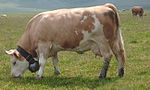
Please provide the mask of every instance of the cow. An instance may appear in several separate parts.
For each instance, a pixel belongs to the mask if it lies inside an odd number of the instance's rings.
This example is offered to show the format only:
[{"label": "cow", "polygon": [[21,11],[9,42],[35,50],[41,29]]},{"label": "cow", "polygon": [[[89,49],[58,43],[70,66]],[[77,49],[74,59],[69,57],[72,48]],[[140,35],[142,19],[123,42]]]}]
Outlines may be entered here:
[{"label": "cow", "polygon": [[139,17],[142,17],[144,12],[144,9],[140,6],[134,6],[133,8],[132,6],[132,10],[131,8],[133,16],[135,16],[139,15]]},{"label": "cow", "polygon": [[0,17],[5,17],[6,19],[7,15],[5,14],[1,14]]},{"label": "cow", "polygon": [[[118,74],[119,78],[124,76],[125,53],[124,45],[120,28],[120,21],[117,9],[113,4],[105,4],[103,5],[84,8],[62,9],[44,12],[34,16],[28,23],[25,31],[18,43],[18,47],[16,49],[12,49],[5,52],[11,56],[10,60],[11,64],[11,73],[13,77],[21,77],[25,71],[29,68],[30,71],[33,72],[38,71],[37,79],[41,79],[43,77],[44,69],[46,63],[48,58],[51,56],[54,67],[54,73],[56,74],[60,74],[60,72],[58,64],[59,60],[57,55],[59,51],[73,51],[82,54],[86,51],[87,51],[91,50],[94,54],[98,56],[103,57],[103,64],[101,72],[99,76],[99,78],[105,78],[107,73],[108,67],[111,59],[114,54],[118,62]],[[36,57],[38,60],[37,62],[35,59]]]}]

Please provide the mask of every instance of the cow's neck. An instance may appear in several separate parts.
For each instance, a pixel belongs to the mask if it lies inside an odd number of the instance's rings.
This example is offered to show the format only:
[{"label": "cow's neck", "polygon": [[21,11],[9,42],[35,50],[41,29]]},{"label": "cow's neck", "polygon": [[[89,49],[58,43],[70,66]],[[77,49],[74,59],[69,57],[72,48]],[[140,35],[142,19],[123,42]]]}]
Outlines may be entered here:
[{"label": "cow's neck", "polygon": [[18,43],[19,46],[23,48],[23,49],[29,53],[34,57],[36,57],[35,49],[34,49],[30,39],[30,36],[28,32],[26,31],[22,36]]}]

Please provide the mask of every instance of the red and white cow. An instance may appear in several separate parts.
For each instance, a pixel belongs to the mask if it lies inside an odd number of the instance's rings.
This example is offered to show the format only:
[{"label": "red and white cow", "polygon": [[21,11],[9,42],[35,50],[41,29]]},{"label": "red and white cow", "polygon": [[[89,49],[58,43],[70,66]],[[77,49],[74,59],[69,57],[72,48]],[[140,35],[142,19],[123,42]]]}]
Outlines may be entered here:
[{"label": "red and white cow", "polygon": [[[94,54],[100,56],[104,58],[104,61],[102,69],[99,77],[101,78],[105,78],[107,73],[108,66],[113,54],[114,54],[116,58],[118,61],[118,77],[122,77],[124,74],[125,53],[121,32],[119,28],[119,18],[116,7],[112,4],[104,4],[106,5],[85,8],[63,9],[56,10],[52,11],[44,12],[37,15],[32,18],[27,25],[27,27],[18,44],[23,49],[34,57],[39,59],[39,63],[40,67],[38,73],[38,78],[41,78],[43,75],[45,64],[48,58],[51,57],[53,62],[54,68],[54,73],[56,74],[60,74],[60,71],[58,65],[58,60],[57,53],[60,51],[74,51],[78,53],[82,53],[89,50],[92,50]],[[29,62],[19,53],[17,49],[7,51],[5,52],[12,56],[11,58],[12,68],[11,73],[13,77],[20,77],[29,66]]]},{"label": "red and white cow", "polygon": [[132,14],[135,16],[139,15],[141,18],[143,16],[144,10],[141,6],[136,6],[132,7],[131,11],[132,9]]}]

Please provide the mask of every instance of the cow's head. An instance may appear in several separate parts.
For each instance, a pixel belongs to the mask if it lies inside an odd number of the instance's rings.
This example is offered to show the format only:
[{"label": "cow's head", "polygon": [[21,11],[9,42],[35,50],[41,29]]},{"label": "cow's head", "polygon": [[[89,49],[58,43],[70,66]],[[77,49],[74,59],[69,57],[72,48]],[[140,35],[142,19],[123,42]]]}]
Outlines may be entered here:
[{"label": "cow's head", "polygon": [[19,77],[21,77],[25,71],[27,69],[28,69],[29,64],[28,61],[26,61],[24,57],[21,56],[19,52],[15,49],[16,50],[10,50],[5,52],[10,55],[11,55],[10,59],[11,67],[11,75],[16,78]]}]

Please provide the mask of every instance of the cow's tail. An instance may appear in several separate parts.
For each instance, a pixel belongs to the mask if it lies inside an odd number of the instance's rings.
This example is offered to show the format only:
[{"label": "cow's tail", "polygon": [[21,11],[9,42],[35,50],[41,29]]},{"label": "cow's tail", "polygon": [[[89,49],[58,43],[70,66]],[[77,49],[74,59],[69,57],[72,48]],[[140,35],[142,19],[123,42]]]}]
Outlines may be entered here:
[{"label": "cow's tail", "polygon": [[125,54],[124,44],[121,31],[119,28],[118,32],[117,41],[118,39],[119,52],[122,58],[123,64],[125,64],[125,59],[126,61]]},{"label": "cow's tail", "polygon": [[115,15],[115,19],[116,29],[115,33],[116,39],[115,38],[114,42],[112,46],[112,50],[115,56],[118,61],[119,65],[118,64],[119,68],[119,76],[123,76],[124,72],[123,68],[124,70],[125,58],[126,60],[125,56],[124,43],[122,37],[121,31],[119,27],[120,27],[120,19],[117,8],[116,9],[115,5],[111,4],[105,4],[107,8],[108,6],[110,8],[114,11]]},{"label": "cow's tail", "polygon": [[116,21],[115,22],[117,27],[117,31],[119,29],[120,25],[120,20],[118,12],[118,10],[115,5],[111,4],[112,3],[108,3],[106,4],[105,5],[105,6],[110,8],[114,11],[115,15],[115,19]]},{"label": "cow's tail", "polygon": [[[120,18],[118,12],[118,10],[115,5],[108,3],[104,5],[107,5],[105,6],[111,8],[113,10],[115,14],[115,18],[116,28],[117,26],[116,31],[116,37],[117,35],[115,42],[116,40],[115,44],[116,42],[116,45],[114,45],[116,49],[117,48],[119,49],[117,50],[120,54],[124,54],[125,53],[124,48],[124,43],[122,37],[121,31],[119,27],[120,27]],[[125,63],[125,55],[121,55],[123,56],[122,59],[123,63]]]}]

